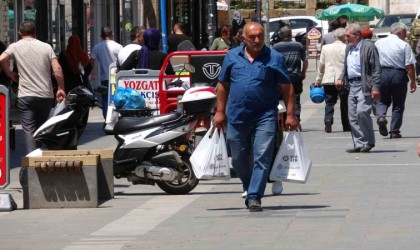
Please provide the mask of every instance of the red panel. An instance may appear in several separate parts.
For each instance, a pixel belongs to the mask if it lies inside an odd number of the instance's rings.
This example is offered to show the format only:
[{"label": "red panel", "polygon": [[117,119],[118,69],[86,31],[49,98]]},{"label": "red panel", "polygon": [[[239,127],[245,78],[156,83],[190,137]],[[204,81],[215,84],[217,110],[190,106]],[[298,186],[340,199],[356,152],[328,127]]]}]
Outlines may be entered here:
[{"label": "red panel", "polygon": [[0,94],[0,187],[5,186],[8,179],[7,177],[8,173],[7,167],[6,162],[7,164],[7,128],[7,119],[6,115],[7,109],[6,95],[2,94]]}]

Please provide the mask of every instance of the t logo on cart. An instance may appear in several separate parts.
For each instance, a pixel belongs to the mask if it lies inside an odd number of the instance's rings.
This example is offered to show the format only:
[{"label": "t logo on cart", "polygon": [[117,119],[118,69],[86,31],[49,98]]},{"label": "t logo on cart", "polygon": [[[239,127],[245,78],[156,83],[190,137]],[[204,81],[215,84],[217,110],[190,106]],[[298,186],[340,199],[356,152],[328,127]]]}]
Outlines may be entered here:
[{"label": "t logo on cart", "polygon": [[219,74],[221,70],[221,66],[219,63],[215,63],[211,62],[212,63],[208,63],[204,64],[202,69],[205,76],[212,80],[214,80]]}]

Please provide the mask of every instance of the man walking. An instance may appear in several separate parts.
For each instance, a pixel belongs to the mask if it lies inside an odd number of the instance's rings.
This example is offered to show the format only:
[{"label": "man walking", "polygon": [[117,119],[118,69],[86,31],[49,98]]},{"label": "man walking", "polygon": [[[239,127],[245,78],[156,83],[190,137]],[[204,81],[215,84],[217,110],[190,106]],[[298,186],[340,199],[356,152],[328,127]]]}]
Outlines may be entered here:
[{"label": "man walking", "polygon": [[[97,60],[99,64],[100,71],[100,75],[99,79],[102,86],[108,88],[109,82],[109,68],[110,64],[117,61],[119,51],[121,50],[122,46],[114,41],[113,40],[113,34],[112,30],[108,27],[104,26],[101,30],[101,37],[104,40],[94,46],[92,50],[91,57],[91,63],[93,66],[96,60]],[[102,107],[103,117],[106,118],[107,111],[108,107],[108,92],[102,94],[101,98],[102,102],[101,101]]]},{"label": "man walking", "polygon": [[407,94],[407,83],[410,79],[410,92],[414,93],[416,89],[415,72],[415,68],[416,60],[413,52],[410,46],[405,40],[407,33],[407,26],[403,23],[398,22],[391,25],[391,34],[386,38],[378,40],[375,44],[379,52],[380,64],[382,68],[380,91],[380,98],[376,103],[376,107],[378,119],[379,131],[382,136],[388,136],[387,121],[385,117],[389,106],[392,104],[392,116],[389,135],[391,139],[401,138],[400,128],[402,124],[406,98]]},{"label": "man walking", "polygon": [[300,100],[300,96],[303,90],[303,81],[306,77],[306,72],[308,65],[308,63],[305,50],[302,44],[298,42],[292,40],[292,31],[291,27],[287,25],[281,28],[279,34],[280,38],[280,42],[274,45],[273,49],[282,54],[285,58],[285,62],[290,79],[290,80],[293,85],[295,96],[295,115],[300,122],[301,105]]},{"label": "man walking", "polygon": [[347,101],[348,95],[345,93],[348,91],[341,87],[339,89],[335,84],[343,70],[346,46],[345,41],[345,32],[343,28],[339,28],[334,31],[335,43],[324,45],[321,50],[320,63],[317,77],[315,82],[315,86],[323,85],[325,93],[325,113],[324,120],[326,133],[332,133],[332,125],[334,122],[333,115],[334,117],[334,108],[339,96],[340,98],[341,120],[343,128],[343,131],[350,131],[350,126],[348,118],[347,105],[348,105]]},{"label": "man walking", "polygon": [[131,34],[131,38],[132,42],[124,47],[119,51],[117,63],[120,67],[124,62],[130,55],[133,51],[140,50],[142,45],[144,45],[144,40],[143,36],[145,29],[146,31],[145,27],[141,26],[136,26],[132,29]]},{"label": "man walking", "polygon": [[346,49],[346,54],[343,71],[336,83],[338,88],[342,87],[344,82],[349,87],[348,108],[348,113],[354,145],[354,147],[347,150],[348,153],[363,152],[369,152],[375,145],[375,138],[372,120],[370,116],[373,101],[379,98],[380,79],[381,69],[379,62],[379,56],[375,45],[370,41],[362,39],[360,25],[356,24],[349,24],[345,30],[345,35],[349,44]]},{"label": "man walking", "polygon": [[[36,28],[34,23],[30,22],[22,22],[19,27],[19,34],[21,38],[19,41],[12,44],[1,54],[0,59],[1,68],[10,79],[14,82],[19,82],[18,99],[18,109],[23,130],[25,135],[26,147],[27,152],[31,152],[41,145],[37,145],[33,137],[34,132],[48,119],[49,113],[54,104],[54,97],[51,73],[52,68],[58,87],[56,95],[56,101],[61,102],[65,97],[63,72],[56,56],[51,46],[36,39]],[[8,63],[9,59],[15,61],[18,69],[18,75],[10,71]]]},{"label": "man walking", "polygon": [[260,23],[250,22],[244,26],[245,44],[230,50],[225,57],[219,79],[217,90],[217,110],[213,120],[214,127],[223,127],[227,122],[227,141],[231,150],[233,167],[240,178],[247,193],[247,197],[245,203],[251,212],[262,211],[261,203],[274,153],[277,122],[278,88],[281,88],[287,107],[286,129],[295,130],[299,124],[294,113],[294,93],[287,72],[284,57],[280,54],[264,45],[264,30]]},{"label": "man walking", "polygon": [[176,23],[175,24],[173,30],[174,33],[169,36],[167,41],[168,43],[168,54],[172,52],[177,51],[178,49],[179,44],[184,41],[191,41],[190,37],[184,34],[185,32],[184,22],[178,22]]}]

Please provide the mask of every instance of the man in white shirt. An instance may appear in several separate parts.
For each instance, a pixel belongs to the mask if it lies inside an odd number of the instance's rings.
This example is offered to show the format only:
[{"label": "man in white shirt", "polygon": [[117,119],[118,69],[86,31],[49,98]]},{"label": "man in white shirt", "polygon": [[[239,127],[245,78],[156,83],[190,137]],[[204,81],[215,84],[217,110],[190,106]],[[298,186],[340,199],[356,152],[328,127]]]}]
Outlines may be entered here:
[{"label": "man in white shirt", "polygon": [[[112,63],[117,61],[118,53],[122,49],[122,45],[119,44],[113,41],[113,32],[109,27],[105,26],[101,28],[101,37],[104,40],[94,46],[92,50],[91,57],[91,63],[93,66],[96,60],[99,64],[100,74],[99,80],[100,80],[102,86],[108,88],[109,82],[109,67]],[[108,105],[108,94],[103,92],[102,97],[102,106],[103,116],[105,119]]]},{"label": "man in white shirt", "polygon": [[335,84],[343,70],[346,49],[345,38],[345,30],[342,28],[338,28],[333,31],[335,42],[323,46],[321,52],[319,70],[315,83],[315,86],[323,85],[326,94],[325,101],[325,115],[324,120],[326,133],[331,133],[334,120],[333,118],[334,114],[334,108],[339,96],[340,98],[341,122],[342,120],[343,131],[350,131],[350,126],[348,118],[347,105],[347,97],[348,99],[347,89],[343,88],[338,89]]},{"label": "man in white shirt", "polygon": [[121,49],[118,55],[117,65],[122,65],[124,62],[133,51],[140,50],[142,45],[144,45],[143,33],[146,30],[144,26],[135,26],[131,31],[131,38],[132,42]]},{"label": "man in white shirt", "polygon": [[392,116],[389,133],[391,139],[401,138],[400,129],[402,123],[408,87],[407,84],[410,79],[410,92],[412,93],[416,91],[415,70],[416,61],[415,56],[409,44],[405,40],[407,33],[407,26],[403,23],[398,22],[391,25],[391,33],[388,37],[378,40],[375,44],[378,50],[380,62],[382,68],[380,90],[380,98],[376,103],[376,107],[378,119],[379,131],[381,135],[388,136],[387,121],[385,117],[389,106],[392,104]]}]

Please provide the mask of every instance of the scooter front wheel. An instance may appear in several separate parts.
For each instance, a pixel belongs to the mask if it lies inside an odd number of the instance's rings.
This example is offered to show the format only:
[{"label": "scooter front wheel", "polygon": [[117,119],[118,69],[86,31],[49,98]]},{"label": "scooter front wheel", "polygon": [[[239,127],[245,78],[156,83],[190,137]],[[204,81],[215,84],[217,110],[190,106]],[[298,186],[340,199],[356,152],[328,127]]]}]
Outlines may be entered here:
[{"label": "scooter front wheel", "polygon": [[160,181],[155,183],[162,189],[162,190],[169,194],[179,195],[188,193],[191,191],[198,185],[199,181],[195,175],[188,157],[188,160],[186,157],[182,157],[183,164],[182,167],[183,175],[181,179],[170,182],[166,182]]}]

